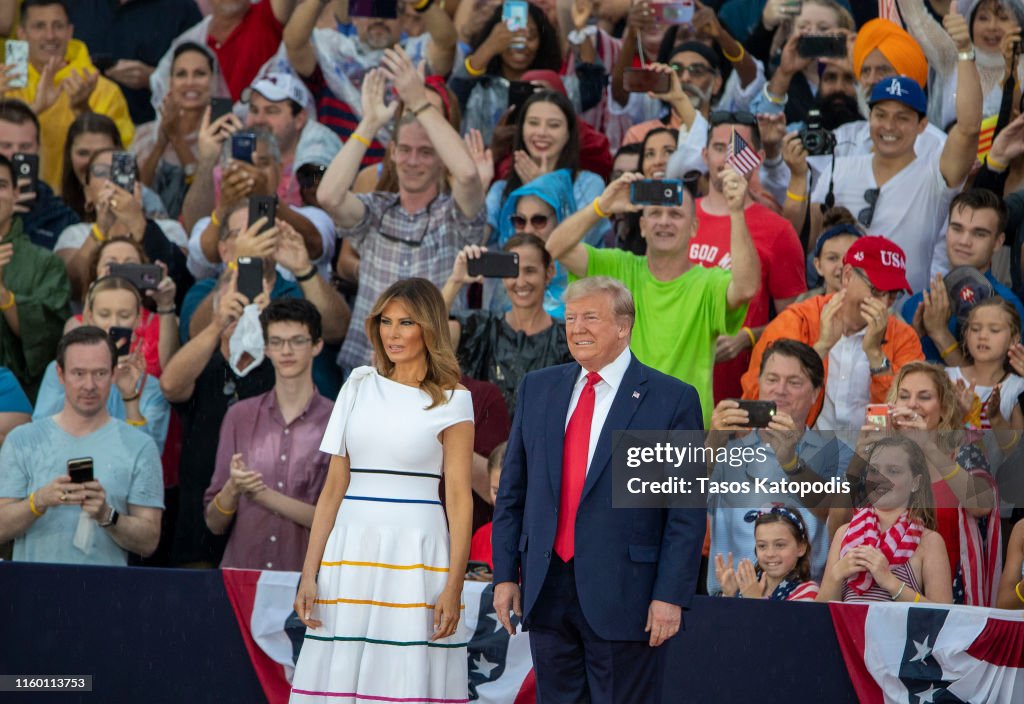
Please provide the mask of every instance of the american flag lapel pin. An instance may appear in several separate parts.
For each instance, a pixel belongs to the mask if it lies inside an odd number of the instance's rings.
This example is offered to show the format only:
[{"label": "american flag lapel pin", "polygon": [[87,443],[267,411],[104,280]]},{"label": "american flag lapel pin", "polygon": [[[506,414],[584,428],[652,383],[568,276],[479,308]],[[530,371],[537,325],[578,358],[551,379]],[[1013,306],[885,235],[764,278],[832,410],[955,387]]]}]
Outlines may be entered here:
[{"label": "american flag lapel pin", "polygon": [[639,392],[635,390],[632,394],[632,398],[637,399],[641,398]]}]

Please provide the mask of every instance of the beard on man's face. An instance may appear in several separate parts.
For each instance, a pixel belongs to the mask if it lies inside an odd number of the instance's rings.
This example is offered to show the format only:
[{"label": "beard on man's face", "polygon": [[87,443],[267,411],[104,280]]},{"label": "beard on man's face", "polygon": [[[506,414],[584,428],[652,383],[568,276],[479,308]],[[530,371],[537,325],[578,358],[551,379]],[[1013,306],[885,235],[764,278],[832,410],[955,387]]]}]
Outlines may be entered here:
[{"label": "beard on man's face", "polygon": [[815,99],[816,106],[820,112],[822,125],[825,129],[834,130],[844,124],[865,119],[861,111],[858,98],[841,92],[825,95],[820,95]]}]

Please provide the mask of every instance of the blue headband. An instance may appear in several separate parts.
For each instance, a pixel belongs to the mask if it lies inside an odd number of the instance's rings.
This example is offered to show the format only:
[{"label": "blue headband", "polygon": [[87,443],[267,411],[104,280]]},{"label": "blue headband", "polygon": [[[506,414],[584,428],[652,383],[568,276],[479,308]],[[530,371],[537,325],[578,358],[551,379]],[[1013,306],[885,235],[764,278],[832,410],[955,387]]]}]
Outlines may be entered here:
[{"label": "blue headband", "polygon": [[764,515],[773,514],[781,516],[793,524],[796,528],[799,535],[802,539],[807,540],[802,521],[799,516],[787,507],[782,505],[774,505],[768,510],[755,509],[747,512],[744,516],[744,522],[753,523],[759,518]]}]

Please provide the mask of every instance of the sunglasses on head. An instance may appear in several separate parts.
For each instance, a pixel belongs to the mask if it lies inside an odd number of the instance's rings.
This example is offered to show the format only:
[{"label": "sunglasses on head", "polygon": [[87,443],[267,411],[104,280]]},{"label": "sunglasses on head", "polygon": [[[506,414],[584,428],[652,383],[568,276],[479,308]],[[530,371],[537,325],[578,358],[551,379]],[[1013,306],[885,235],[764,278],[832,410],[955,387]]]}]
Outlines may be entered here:
[{"label": "sunglasses on head", "polygon": [[709,116],[709,125],[713,127],[724,124],[736,124],[750,126],[757,126],[757,121],[755,115],[746,111],[712,111]]},{"label": "sunglasses on head", "polygon": [[510,222],[515,230],[519,231],[524,230],[528,222],[534,229],[541,230],[546,228],[550,219],[548,215],[538,214],[532,215],[529,218],[516,214],[510,216]]}]

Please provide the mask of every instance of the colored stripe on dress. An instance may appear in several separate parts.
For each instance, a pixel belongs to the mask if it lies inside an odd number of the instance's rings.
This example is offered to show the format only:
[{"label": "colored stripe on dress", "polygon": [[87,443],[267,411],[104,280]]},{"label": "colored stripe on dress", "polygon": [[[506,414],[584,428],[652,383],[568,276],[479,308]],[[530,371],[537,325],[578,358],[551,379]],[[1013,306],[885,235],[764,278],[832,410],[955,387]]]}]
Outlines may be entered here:
[{"label": "colored stripe on dress", "polygon": [[342,693],[293,689],[291,693],[312,696],[350,698],[374,701],[412,703],[437,704],[465,704],[470,700],[467,698],[458,699],[436,698],[400,698],[371,695],[365,695],[354,692]]},{"label": "colored stripe on dress", "polygon": [[416,472],[394,470],[372,469],[350,469],[350,473],[384,474],[388,475],[407,476],[440,479],[440,474]]},{"label": "colored stripe on dress", "polygon": [[401,499],[397,499],[378,497],[352,496],[345,495],[342,500],[354,500],[380,502],[418,504],[435,504],[440,506],[441,502],[437,500]]},{"label": "colored stripe on dress", "polygon": [[357,637],[335,636],[332,637],[311,635],[307,633],[304,637],[306,639],[328,642],[336,641],[345,642],[364,642],[372,644],[387,645],[404,647],[413,646],[422,646],[438,648],[459,648],[468,646],[468,642],[446,644],[428,641],[414,641],[404,642],[374,639],[363,637]]},{"label": "colored stripe on dress", "polygon": [[[391,608],[418,608],[435,609],[435,604],[417,603],[400,603],[382,602],[370,600],[366,600],[342,598],[334,599],[316,599],[314,603],[321,604],[332,605],[343,604],[366,605]],[[464,604],[459,607],[464,610]]]},{"label": "colored stripe on dress", "polygon": [[358,566],[400,570],[405,570],[422,569],[426,571],[442,572],[446,573],[449,572],[449,568],[445,567],[428,566],[424,564],[398,565],[383,563],[356,561],[343,560],[339,561],[322,561],[321,566],[331,567],[342,566]]}]

